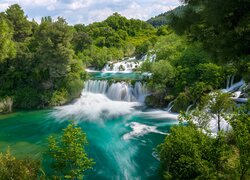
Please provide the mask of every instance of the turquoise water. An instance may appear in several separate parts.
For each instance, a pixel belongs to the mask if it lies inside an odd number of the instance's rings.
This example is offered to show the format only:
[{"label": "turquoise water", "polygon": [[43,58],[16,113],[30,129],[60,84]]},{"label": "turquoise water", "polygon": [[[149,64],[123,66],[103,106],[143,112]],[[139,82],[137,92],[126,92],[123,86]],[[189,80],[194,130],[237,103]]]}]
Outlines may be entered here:
[{"label": "turquoise water", "polygon": [[[153,155],[155,147],[164,140],[165,134],[176,121],[163,117],[152,117],[156,115],[138,110],[130,114],[126,115],[107,118],[105,119],[92,121],[83,120],[79,119],[77,122],[82,128],[86,132],[89,143],[87,150],[90,157],[93,158],[96,163],[92,170],[88,171],[86,177],[88,179],[159,179],[158,172],[159,161]],[[47,138],[49,135],[58,134],[61,130],[67,126],[68,122],[62,119],[55,118],[53,115],[54,109],[48,110],[24,112],[19,112],[8,115],[4,115],[0,116],[0,150],[5,151],[8,146],[10,146],[13,154],[19,157],[25,157],[28,155],[35,157],[41,157],[46,150]],[[131,128],[135,127],[136,131]]]},{"label": "turquoise water", "polygon": [[141,73],[132,72],[130,73],[122,73],[116,72],[118,73],[113,73],[105,72],[107,73],[99,72],[91,72],[90,75],[91,79],[100,80],[139,80],[143,79],[143,75],[142,77]]},{"label": "turquoise water", "polygon": [[[84,92],[80,98],[73,103],[69,105],[48,110],[19,112],[7,115],[0,115],[0,151],[5,151],[9,145],[13,154],[20,158],[30,156],[37,158],[44,157],[44,153],[47,149],[47,138],[51,135],[58,135],[64,127],[65,128],[73,117],[81,128],[86,132],[89,144],[86,148],[87,153],[95,162],[93,169],[86,172],[85,179],[96,179],[100,180],[105,179],[109,180],[112,179],[159,179],[158,171],[159,163],[155,154],[155,149],[158,144],[162,143],[171,126],[177,123],[176,116],[165,111],[157,110],[150,111],[143,109],[143,104],[136,102],[115,101],[108,98],[105,93],[101,94],[97,94],[90,92]],[[142,75],[135,73],[106,73],[97,72],[91,73],[92,79],[99,80],[117,79],[122,80],[137,80],[142,78]],[[116,89],[112,91],[118,98],[124,94],[133,94],[129,85],[121,85],[117,84]],[[98,82],[92,84],[94,90],[103,88],[103,83]],[[141,86],[135,93],[143,95],[143,89]],[[46,159],[45,157],[43,163],[47,169]]]}]

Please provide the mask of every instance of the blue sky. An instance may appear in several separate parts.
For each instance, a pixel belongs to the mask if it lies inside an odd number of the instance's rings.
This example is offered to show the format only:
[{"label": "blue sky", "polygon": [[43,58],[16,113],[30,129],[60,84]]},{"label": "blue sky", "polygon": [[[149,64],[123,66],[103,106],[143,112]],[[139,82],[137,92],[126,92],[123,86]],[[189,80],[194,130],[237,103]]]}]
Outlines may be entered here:
[{"label": "blue sky", "polygon": [[34,18],[39,23],[42,16],[52,16],[54,19],[60,16],[64,17],[70,24],[75,24],[79,23],[88,24],[97,21],[102,21],[115,12],[117,12],[124,16],[128,18],[134,18],[144,20],[146,20],[163,12],[165,12],[176,7],[180,4],[179,0],[0,0],[0,11],[6,10],[11,4],[18,3],[24,10],[29,19]]}]

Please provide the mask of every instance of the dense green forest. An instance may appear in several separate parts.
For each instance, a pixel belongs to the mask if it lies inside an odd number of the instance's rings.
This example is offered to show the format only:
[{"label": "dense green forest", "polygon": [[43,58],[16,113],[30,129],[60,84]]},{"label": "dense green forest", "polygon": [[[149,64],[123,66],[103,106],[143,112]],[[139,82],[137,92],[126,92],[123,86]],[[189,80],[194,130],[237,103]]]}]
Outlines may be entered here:
[{"label": "dense green forest", "polygon": [[[0,80],[1,85],[0,90],[0,96],[3,102],[7,104],[13,103],[14,108],[21,109],[41,108],[64,104],[79,96],[87,75],[84,70],[86,66],[90,66],[101,69],[108,60],[119,60],[126,56],[132,56],[136,51],[136,47],[141,44],[146,40],[156,37],[156,30],[148,23],[138,20],[133,19],[129,20],[115,13],[104,21],[88,25],[78,24],[70,27],[62,17],[54,21],[49,17],[43,17],[39,25],[34,21],[29,21],[24,12],[19,5],[16,4],[9,7],[6,11],[1,13],[0,18],[1,43],[0,48],[1,53],[0,62],[1,63],[0,70],[1,75]],[[10,106],[6,111],[11,110]]]},{"label": "dense green forest", "polygon": [[[88,79],[88,75],[85,71],[86,66],[101,70],[108,61],[118,61],[125,57],[135,56],[139,59],[146,55],[156,55],[155,61],[151,62],[149,57],[136,71],[152,73],[151,77],[143,79],[151,93],[145,100],[146,107],[162,108],[173,102],[172,111],[179,112],[180,124],[173,127],[163,143],[157,147],[161,165],[161,176],[166,179],[249,179],[250,175],[250,105],[249,101],[241,106],[237,105],[231,98],[232,94],[222,92],[218,90],[225,88],[227,80],[230,76],[235,76],[234,82],[242,80],[248,85],[250,79],[250,25],[250,2],[246,0],[212,0],[208,1],[196,0],[183,0],[183,6],[155,17],[145,22],[140,20],[128,19],[116,13],[101,22],[97,22],[89,25],[78,24],[71,26],[61,17],[53,21],[51,17],[44,17],[39,25],[34,21],[29,21],[21,7],[16,4],[11,6],[4,12],[0,13],[0,102],[6,104],[4,112],[12,111],[12,102],[15,109],[29,109],[50,107],[68,103],[79,96],[83,87],[84,81]],[[71,166],[64,161],[65,157],[58,157],[58,152],[68,150],[64,155],[72,152],[65,143],[75,138],[81,147],[87,143],[85,134],[72,124],[63,132],[76,131],[77,136],[71,137],[66,132],[58,144],[52,136],[49,144],[51,156],[56,164],[55,168],[58,176],[67,174],[67,178],[82,178],[83,174],[77,172],[91,168],[93,161],[87,158],[84,149],[80,149],[78,156],[84,161],[75,163],[76,159],[69,159],[77,166],[68,174],[57,169],[67,170]],[[22,174],[22,177],[34,177],[43,176],[39,169],[40,163],[31,161],[13,161],[19,173],[21,167],[31,169],[30,174]],[[207,125],[214,118],[218,124],[217,134],[213,134]],[[8,151],[5,155],[0,155],[0,164],[6,164],[12,157]],[[232,128],[226,132],[219,126],[222,119],[229,123]],[[250,89],[247,85],[242,91],[247,99],[249,97]],[[193,112],[189,113],[184,112],[191,104]],[[34,165],[34,169],[29,168]]]},{"label": "dense green forest", "polygon": [[[238,79],[243,78],[248,81],[249,75],[249,57],[247,49],[249,45],[248,36],[249,28],[244,28],[247,21],[247,12],[244,5],[241,10],[234,3],[225,7],[225,13],[241,12],[239,23],[233,24],[237,15],[223,19],[215,18],[223,15],[211,3],[202,11],[197,11],[195,7],[203,5],[182,6],[159,17],[168,19],[167,25],[162,24],[158,29],[146,22],[133,19],[129,20],[116,13],[101,22],[94,23],[87,26],[79,24],[70,27],[62,17],[54,21],[49,17],[43,17],[40,25],[33,21],[28,21],[27,17],[19,5],[12,5],[5,12],[1,13],[1,65],[0,70],[1,74],[0,81],[2,85],[0,89],[0,98],[12,97],[14,108],[25,109],[46,107],[65,104],[79,96],[84,80],[88,77],[83,68],[90,66],[100,70],[109,61],[120,60],[124,57],[135,56],[139,58],[146,54],[156,54],[156,63],[145,62],[139,71],[153,72],[153,77],[148,81],[148,86],[153,93],[146,101],[147,105],[153,107],[165,107],[171,100],[176,99],[173,110],[178,112],[186,109],[188,105],[197,103],[202,95],[212,90],[225,87],[226,79],[231,75],[236,75]],[[205,16],[212,13],[215,17]],[[155,25],[151,20],[148,21]]]}]

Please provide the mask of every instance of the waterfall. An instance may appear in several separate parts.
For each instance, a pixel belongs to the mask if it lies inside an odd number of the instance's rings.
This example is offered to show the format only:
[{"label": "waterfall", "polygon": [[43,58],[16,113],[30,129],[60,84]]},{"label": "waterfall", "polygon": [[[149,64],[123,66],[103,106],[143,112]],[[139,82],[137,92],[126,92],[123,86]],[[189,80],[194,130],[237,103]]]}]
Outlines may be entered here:
[{"label": "waterfall", "polygon": [[172,104],[174,104],[174,100],[172,100],[168,105],[166,109],[167,112],[171,112],[171,110],[174,105]]},{"label": "waterfall", "polygon": [[147,54],[145,55],[140,59],[143,61],[149,60],[149,62],[155,62],[156,56],[156,54],[149,55]]},{"label": "waterfall", "polygon": [[233,86],[235,76],[233,75],[231,78],[230,87]]},{"label": "waterfall", "polygon": [[227,79],[226,88],[227,90],[230,86],[230,82],[231,76],[227,76]]},{"label": "waterfall", "polygon": [[194,105],[192,104],[188,106],[186,112],[186,114],[188,114],[190,110],[190,108]]},{"label": "waterfall", "polygon": [[109,85],[108,81],[95,80],[90,80],[85,83],[85,87],[83,91],[83,93],[87,93],[88,92],[102,94],[106,95],[109,99],[116,101],[118,101],[137,102],[135,101],[143,102],[145,98],[148,94],[148,92],[145,86],[145,85],[140,82],[136,82],[134,86],[128,83],[124,82],[119,82],[113,83]]},{"label": "waterfall", "polygon": [[232,85],[228,88],[224,89],[222,89],[222,92],[231,92],[235,91],[239,89],[243,86],[245,85],[245,84],[244,80],[242,80]]},{"label": "waterfall", "polygon": [[85,82],[85,86],[83,90],[80,98],[76,100],[73,104],[70,104],[65,106],[57,107],[57,111],[54,111],[53,114],[55,116],[59,119],[66,119],[73,118],[77,120],[79,119],[84,120],[97,120],[109,118],[132,113],[136,110],[135,107],[137,106],[141,106],[145,98],[149,94],[144,84],[137,82],[133,85],[129,83],[123,82],[117,82],[110,85],[108,81],[104,80],[89,80]]},{"label": "waterfall", "polygon": [[135,57],[131,57],[133,58],[123,59],[123,61],[117,62],[110,62],[104,66],[105,67],[101,70],[104,72],[124,72],[129,73],[133,72],[133,70],[139,67],[142,63],[142,61],[140,60],[136,60],[136,58]]}]

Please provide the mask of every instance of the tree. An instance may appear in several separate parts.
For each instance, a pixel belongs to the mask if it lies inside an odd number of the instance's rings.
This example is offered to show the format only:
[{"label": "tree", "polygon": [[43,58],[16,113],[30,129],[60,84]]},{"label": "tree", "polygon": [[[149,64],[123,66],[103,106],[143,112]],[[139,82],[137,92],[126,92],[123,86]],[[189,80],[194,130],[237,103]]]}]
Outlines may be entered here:
[{"label": "tree", "polygon": [[18,4],[12,4],[6,11],[6,16],[9,21],[10,21],[13,26],[14,30],[14,40],[18,42],[22,42],[28,37],[32,34],[32,24],[27,20],[27,16],[24,15],[24,12]]},{"label": "tree", "polygon": [[16,51],[15,49],[14,42],[12,40],[13,34],[13,30],[7,22],[6,19],[0,16],[0,64],[4,59],[13,57],[14,56]]},{"label": "tree", "polygon": [[11,180],[16,179],[14,180],[33,179],[42,179],[45,177],[44,176],[41,171],[41,166],[39,161],[29,159],[21,160],[17,159],[13,156],[12,156],[9,148],[8,148],[5,154],[1,153],[0,154],[0,180]]},{"label": "tree", "polygon": [[202,103],[201,101],[203,107],[207,112],[210,116],[212,118],[216,118],[218,128],[218,132],[222,131],[221,130],[221,122],[222,118],[226,119],[226,116],[227,118],[229,112],[233,112],[233,108],[235,107],[235,104],[233,100],[231,99],[229,94],[227,93],[223,93],[219,91],[216,91],[204,96],[203,95],[202,101]]},{"label": "tree", "polygon": [[234,136],[236,141],[236,146],[238,147],[239,151],[239,170],[240,178],[241,180],[245,180],[249,178],[250,176],[250,118],[249,114],[250,110],[250,102],[249,102],[245,105],[244,105],[238,109],[230,121],[231,126],[232,124]]},{"label": "tree", "polygon": [[37,65],[41,74],[43,74],[43,81],[49,81],[51,85],[50,84],[50,89],[53,89],[55,85],[55,82],[57,79],[66,77],[70,70],[70,64],[75,61],[74,58],[74,52],[71,48],[70,42],[73,37],[73,33],[72,29],[68,26],[66,22],[63,18],[58,18],[57,22],[51,22],[50,18],[45,18],[42,22],[37,31],[35,35],[34,43],[36,47],[36,55],[35,57],[37,61]]},{"label": "tree", "polygon": [[180,125],[172,127],[170,134],[166,137],[164,142],[158,146],[158,153],[160,158],[161,166],[162,173],[165,179],[213,179],[215,176],[215,172],[216,170],[214,164],[213,155],[214,149],[213,145],[215,141],[209,134],[205,134],[194,125],[190,124],[186,126]]},{"label": "tree", "polygon": [[63,133],[62,135],[58,140],[53,137],[49,137],[49,149],[48,154],[52,159],[52,167],[54,170],[55,177],[69,179],[82,179],[84,175],[84,171],[91,168],[93,164],[93,160],[89,158],[88,158],[87,154],[85,150],[85,145],[87,145],[87,140],[86,135],[82,130],[81,128],[76,125],[77,124],[72,123],[67,126],[67,128],[63,129]]},{"label": "tree", "polygon": [[247,62],[245,58],[250,55],[248,49],[250,41],[245,39],[249,39],[249,35],[250,29],[248,28],[250,15],[249,10],[250,4],[248,0],[227,0],[227,3],[223,0],[211,0],[207,1],[201,0],[181,0],[185,5],[181,13],[172,13],[172,17],[169,23],[175,30],[178,34],[187,34],[190,40],[201,42],[205,50],[211,53],[215,57],[217,61],[224,62],[238,62],[242,60],[245,62]]}]

